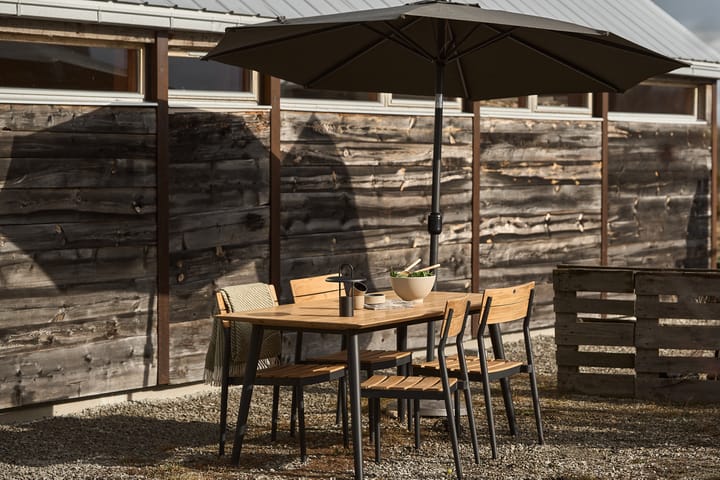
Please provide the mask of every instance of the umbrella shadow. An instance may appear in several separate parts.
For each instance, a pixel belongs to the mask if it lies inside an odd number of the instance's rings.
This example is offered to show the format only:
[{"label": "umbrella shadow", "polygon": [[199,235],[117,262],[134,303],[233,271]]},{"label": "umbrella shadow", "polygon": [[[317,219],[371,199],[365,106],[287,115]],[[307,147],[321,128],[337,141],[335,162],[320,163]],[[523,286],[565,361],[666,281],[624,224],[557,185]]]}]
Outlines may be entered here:
[{"label": "umbrella shadow", "polygon": [[[5,341],[0,353],[5,359],[0,375],[14,406],[155,385],[157,370],[156,134],[154,109],[41,107],[2,117],[4,161],[0,161],[0,313],[0,337]],[[170,315],[177,332],[171,340],[179,345],[185,358],[171,375],[197,381],[188,371],[201,372],[213,311],[213,291],[221,286],[258,281],[269,282],[269,171],[268,132],[262,116],[213,113],[189,110],[170,115]],[[333,249],[315,246],[313,254],[299,260],[283,253],[281,300],[290,301],[287,278],[335,272],[340,263],[352,263],[360,274],[368,272],[367,248],[360,233],[361,222],[349,171],[332,137],[318,128],[320,120],[310,113],[283,167],[283,189],[290,192],[321,227],[309,240],[328,239],[338,232],[353,239]],[[282,241],[306,241],[293,226],[303,222],[292,203],[283,209]],[[335,179],[328,196],[311,185],[318,176]],[[294,180],[301,170],[307,181],[299,191]]]},{"label": "umbrella shadow", "polygon": [[686,242],[686,258],[679,261],[676,267],[683,268],[713,268],[713,265],[708,266],[708,257],[710,233],[710,222],[708,217],[710,196],[709,179],[698,179],[696,188],[692,198],[692,202],[688,218]]},{"label": "umbrella shadow", "polygon": [[195,420],[160,419],[129,414],[100,415],[94,418],[69,416],[49,418],[13,427],[1,426],[0,431],[6,450],[0,445],[1,460],[6,464],[39,467],[46,465],[80,462],[108,466],[136,466],[153,465],[171,457],[177,448],[202,447],[213,443],[217,436],[217,424]]},{"label": "umbrella shadow", "polygon": [[155,385],[156,276],[155,229],[155,132],[154,111],[105,107],[9,107],[0,118],[2,133],[0,169],[0,287],[3,293],[0,303],[0,335],[3,340],[1,377],[5,380],[1,389],[12,407],[53,399],[71,398],[106,391],[106,376],[113,376],[118,384],[135,387]]}]

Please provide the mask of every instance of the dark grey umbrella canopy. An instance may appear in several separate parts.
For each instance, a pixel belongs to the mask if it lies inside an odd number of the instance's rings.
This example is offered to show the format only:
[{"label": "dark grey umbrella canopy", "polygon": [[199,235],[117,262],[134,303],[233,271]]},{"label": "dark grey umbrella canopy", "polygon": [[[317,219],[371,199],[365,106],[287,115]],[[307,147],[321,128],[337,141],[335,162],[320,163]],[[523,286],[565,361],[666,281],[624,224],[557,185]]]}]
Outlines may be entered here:
[{"label": "dark grey umbrella canopy", "polygon": [[649,77],[686,65],[609,33],[557,20],[440,1],[427,1],[396,7],[271,22],[228,29],[220,43],[208,54],[207,58],[261,71],[311,88],[430,95],[436,93],[436,66],[441,65],[444,80],[443,95],[474,100],[533,94],[623,91]]},{"label": "dark grey umbrella canopy", "polygon": [[[311,88],[335,90],[435,95],[435,121],[432,166],[432,196],[427,225],[430,236],[430,264],[438,263],[438,243],[442,228],[440,193],[443,95],[476,100],[536,94],[559,94],[613,91],[622,92],[645,79],[686,65],[610,33],[547,18],[485,9],[478,6],[434,0],[427,0],[402,6],[271,22],[228,29],[219,43],[205,58],[260,71]],[[433,358],[433,328],[428,326],[427,357]]]}]

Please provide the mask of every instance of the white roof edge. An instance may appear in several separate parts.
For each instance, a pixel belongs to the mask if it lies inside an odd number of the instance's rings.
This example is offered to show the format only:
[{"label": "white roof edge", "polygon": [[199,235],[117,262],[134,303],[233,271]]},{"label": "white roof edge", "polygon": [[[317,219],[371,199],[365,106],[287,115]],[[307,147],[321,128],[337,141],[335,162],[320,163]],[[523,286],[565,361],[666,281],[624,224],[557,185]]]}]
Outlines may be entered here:
[{"label": "white roof edge", "polygon": [[720,79],[720,63],[693,61],[688,61],[689,66],[674,70],[669,74],[695,77],[706,78]]},{"label": "white roof edge", "polygon": [[43,0],[0,0],[0,16],[65,21],[72,19],[82,23],[90,23],[157,28],[173,30],[212,32],[223,33],[227,27],[231,27],[268,21],[268,18],[230,13],[219,13],[153,6],[138,4],[107,3],[88,0],[70,0],[54,3]]}]

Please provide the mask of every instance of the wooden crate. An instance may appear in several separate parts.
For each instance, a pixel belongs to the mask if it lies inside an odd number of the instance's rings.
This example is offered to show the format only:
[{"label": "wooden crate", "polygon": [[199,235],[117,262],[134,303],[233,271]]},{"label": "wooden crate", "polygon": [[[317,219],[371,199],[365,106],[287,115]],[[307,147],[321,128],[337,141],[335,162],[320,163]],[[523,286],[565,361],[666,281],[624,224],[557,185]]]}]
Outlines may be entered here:
[{"label": "wooden crate", "polygon": [[560,391],[595,395],[634,396],[635,376],[627,370],[634,368],[635,356],[631,349],[619,349],[611,347],[632,347],[635,335],[633,283],[633,270],[627,269],[561,266],[553,272],[553,282],[555,293],[554,309],[556,314],[555,337],[557,348],[556,358],[558,367],[558,387]]},{"label": "wooden crate", "polygon": [[664,272],[637,272],[635,279],[637,328],[635,341],[637,349],[636,362],[636,398],[690,402],[713,402],[720,398],[720,361],[718,354],[720,343],[720,273],[706,271]]}]

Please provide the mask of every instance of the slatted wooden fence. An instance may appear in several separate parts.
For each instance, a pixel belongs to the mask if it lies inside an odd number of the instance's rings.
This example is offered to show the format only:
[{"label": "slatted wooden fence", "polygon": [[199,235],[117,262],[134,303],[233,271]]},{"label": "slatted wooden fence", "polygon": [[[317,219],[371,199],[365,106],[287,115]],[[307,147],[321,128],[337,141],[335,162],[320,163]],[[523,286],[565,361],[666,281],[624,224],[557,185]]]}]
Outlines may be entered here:
[{"label": "slatted wooden fence", "polygon": [[720,348],[720,272],[707,270],[664,270],[561,266],[554,271],[558,384],[560,391],[596,395],[690,402],[715,402],[720,396],[720,360],[717,353]]}]

